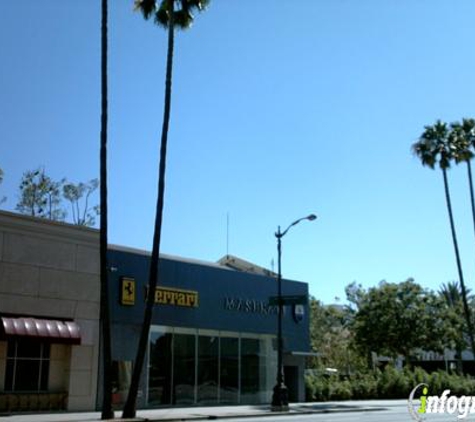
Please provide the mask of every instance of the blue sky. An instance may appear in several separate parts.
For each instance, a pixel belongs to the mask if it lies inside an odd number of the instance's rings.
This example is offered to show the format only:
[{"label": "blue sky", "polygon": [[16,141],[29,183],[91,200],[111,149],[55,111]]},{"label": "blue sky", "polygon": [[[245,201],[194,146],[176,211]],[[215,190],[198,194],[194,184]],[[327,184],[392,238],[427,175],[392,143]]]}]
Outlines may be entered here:
[{"label": "blue sky", "polygon": [[[440,172],[423,168],[409,150],[425,126],[439,119],[451,121],[474,115],[475,67],[473,19],[475,4],[472,0],[362,0],[259,0],[214,0],[189,31],[177,32],[162,252],[214,262],[226,253],[226,215],[230,220],[229,252],[268,268],[276,257],[274,230],[312,212],[320,218],[293,228],[283,240],[283,276],[309,282],[311,293],[325,302],[344,296],[344,286],[355,280],[367,287],[384,280],[396,282],[412,277],[421,284],[434,289],[457,277]],[[100,113],[100,1],[28,0],[20,3],[0,0],[0,166],[6,174],[0,193],[9,197],[3,208],[14,210],[22,172],[42,165],[53,178],[84,181],[98,176]],[[155,206],[159,141],[162,118],[167,33],[133,12],[133,1],[110,1],[110,119],[109,124],[110,178],[110,242],[150,250]],[[467,285],[475,290],[475,247],[464,167],[449,172]]]}]

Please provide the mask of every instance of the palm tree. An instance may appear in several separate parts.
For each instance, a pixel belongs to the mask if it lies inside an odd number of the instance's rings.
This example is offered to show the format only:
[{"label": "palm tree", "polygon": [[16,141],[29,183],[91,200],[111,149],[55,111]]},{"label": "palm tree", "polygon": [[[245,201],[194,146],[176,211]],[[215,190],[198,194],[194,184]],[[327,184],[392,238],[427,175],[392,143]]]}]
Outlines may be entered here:
[{"label": "palm tree", "polygon": [[[130,386],[122,417],[127,418],[135,418],[136,410],[136,402],[139,384],[147,348],[153,310],[155,289],[158,283],[160,242],[164,202],[165,182],[166,156],[171,103],[171,91],[174,42],[174,28],[184,29],[190,27],[193,21],[193,10],[203,11],[209,0],[135,0],[135,6],[143,15],[146,20],[153,17],[156,24],[168,29],[168,44],[166,68],[165,93],[163,123],[161,136],[158,190],[152,252],[150,263],[148,289],[149,293],[147,299],[143,322]],[[175,2],[178,7],[175,9]]]},{"label": "palm tree", "polygon": [[108,87],[107,83],[108,79],[107,70],[108,48],[108,0],[102,0],[101,15],[101,122],[100,145],[100,286],[101,290],[100,301],[100,314],[102,341],[103,371],[103,394],[101,419],[112,419],[114,415],[112,408],[112,386],[111,373],[112,367],[111,344],[111,333],[109,307],[108,270],[107,256],[108,234],[107,179],[107,134],[108,112]]},{"label": "palm tree", "polygon": [[475,200],[471,164],[471,160],[475,155],[472,150],[475,146],[475,120],[473,119],[464,118],[461,124],[457,122],[451,124],[451,133],[448,141],[451,143],[454,150],[454,158],[457,164],[461,162],[466,162],[467,166],[467,173],[469,185],[474,232],[475,234]]},{"label": "palm tree", "polygon": [[[439,293],[445,303],[447,308],[450,312],[450,316],[446,316],[452,323],[452,334],[449,336],[453,341],[457,355],[457,372],[461,375],[463,372],[463,367],[462,352],[466,345],[466,340],[464,334],[468,330],[464,323],[464,319],[460,319],[460,312],[463,308],[462,292],[459,282],[449,282],[446,284],[442,284]],[[467,289],[467,294],[470,295],[470,289]],[[470,297],[471,302],[474,297]]]},{"label": "palm tree", "polygon": [[465,285],[460,256],[454,221],[449,187],[447,173],[451,161],[454,157],[454,145],[449,142],[449,130],[446,124],[439,120],[432,126],[425,126],[425,129],[418,142],[415,143],[412,148],[415,154],[420,158],[423,165],[434,169],[436,164],[438,163],[443,175],[444,187],[454,249],[462,295],[463,309],[468,331],[472,352],[475,358],[475,346],[473,326],[472,322],[470,309],[467,302],[467,293]]}]

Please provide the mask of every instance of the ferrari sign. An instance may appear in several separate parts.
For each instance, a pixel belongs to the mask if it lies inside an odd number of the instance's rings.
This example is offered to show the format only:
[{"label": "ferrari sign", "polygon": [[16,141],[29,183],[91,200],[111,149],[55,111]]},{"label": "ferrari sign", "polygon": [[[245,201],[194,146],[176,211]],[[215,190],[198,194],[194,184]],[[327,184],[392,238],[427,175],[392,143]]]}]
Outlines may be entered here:
[{"label": "ferrari sign", "polygon": [[126,305],[131,306],[135,305],[135,281],[133,278],[129,278],[123,277],[121,280],[121,293],[120,302],[122,305]]},{"label": "ferrari sign", "polygon": [[199,302],[198,299],[198,292],[189,290],[178,289],[174,288],[162,287],[158,287],[155,291],[155,304],[167,305],[187,307],[198,307]]}]

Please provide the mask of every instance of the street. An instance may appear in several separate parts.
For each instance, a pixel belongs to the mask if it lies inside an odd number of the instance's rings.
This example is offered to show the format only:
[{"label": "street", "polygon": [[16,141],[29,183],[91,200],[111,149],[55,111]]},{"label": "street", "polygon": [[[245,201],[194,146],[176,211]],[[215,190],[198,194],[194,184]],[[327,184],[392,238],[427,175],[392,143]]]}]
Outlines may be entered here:
[{"label": "street", "polygon": [[[410,422],[414,420],[409,413],[406,400],[369,400],[365,401],[356,401],[292,404],[290,413],[271,413],[266,406],[197,407],[150,409],[138,410],[137,421],[182,421],[205,420],[224,420],[232,422],[317,422],[350,422],[354,421],[375,422]],[[0,422],[4,420],[10,422],[94,422],[100,420],[100,414],[96,412],[88,412],[84,413],[20,414],[0,417]],[[475,421],[475,413],[464,419],[458,419],[456,414],[428,414],[423,421],[432,422]],[[120,421],[120,412],[116,412],[116,420]]]},{"label": "street", "polygon": [[[320,421],[343,422],[359,421],[372,422],[409,422],[413,420],[408,413],[407,409],[391,409],[382,411],[360,412],[334,413],[303,415],[283,416],[272,418],[272,420],[284,422],[307,422]],[[452,415],[429,415],[426,419],[427,422],[434,421],[450,421],[452,422],[458,420],[456,416]],[[243,422],[262,422],[267,418],[259,417],[254,418],[244,418],[228,419],[228,421]],[[468,421],[475,421],[474,416],[464,419]]]},{"label": "street", "polygon": [[[338,412],[321,413],[301,415],[289,415],[269,418],[278,422],[316,422],[320,421],[343,422],[361,421],[368,422],[408,422],[413,421],[408,411],[407,404],[399,401],[395,404],[388,402],[384,404],[384,409],[380,410],[362,411]],[[448,415],[450,414],[437,415],[431,414],[426,416],[425,421],[428,422],[434,421],[438,422],[470,421],[475,421],[475,415],[471,415],[464,419],[458,419],[456,415]],[[227,420],[238,422],[262,422],[267,419],[263,417],[247,417],[245,418],[233,418]]]}]

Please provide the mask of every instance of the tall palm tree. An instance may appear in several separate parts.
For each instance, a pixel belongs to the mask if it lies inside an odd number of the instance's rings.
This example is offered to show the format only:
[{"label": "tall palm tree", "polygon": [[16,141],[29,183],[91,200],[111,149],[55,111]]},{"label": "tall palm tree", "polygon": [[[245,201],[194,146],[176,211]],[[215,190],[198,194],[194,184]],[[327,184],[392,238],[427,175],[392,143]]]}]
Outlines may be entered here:
[{"label": "tall palm tree", "polygon": [[454,158],[457,164],[464,161],[467,165],[467,173],[469,184],[470,196],[474,234],[475,232],[475,199],[471,164],[471,160],[474,156],[473,148],[475,148],[475,120],[470,118],[464,118],[461,123],[456,122],[451,124],[451,135],[449,139],[455,154]]},{"label": "tall palm tree", "polygon": [[467,300],[467,291],[465,285],[459,250],[453,215],[447,172],[450,167],[451,160],[454,159],[454,147],[449,141],[449,129],[447,125],[439,120],[432,126],[426,126],[424,131],[417,142],[413,146],[413,152],[420,158],[423,165],[434,169],[437,163],[442,171],[443,177],[445,194],[455,255],[462,295],[463,308],[469,336],[471,349],[475,358],[475,346],[473,326],[472,322],[470,309]]},{"label": "tall palm tree", "polygon": [[135,6],[143,15],[146,20],[153,17],[156,24],[168,29],[168,44],[166,70],[164,111],[161,138],[158,188],[152,252],[150,263],[148,290],[145,312],[130,386],[122,417],[127,418],[135,418],[136,410],[136,404],[138,389],[148,343],[149,334],[152,318],[154,302],[154,293],[158,283],[160,243],[164,202],[166,157],[169,123],[170,118],[172,73],[174,46],[174,28],[185,29],[191,26],[194,18],[192,12],[194,10],[202,11],[210,0],[135,0]]},{"label": "tall palm tree", "polygon": [[103,397],[102,404],[101,419],[112,419],[114,415],[112,408],[112,382],[111,375],[112,367],[111,344],[111,334],[109,304],[108,273],[107,253],[108,237],[108,213],[107,190],[107,143],[108,105],[108,76],[107,72],[108,58],[108,0],[102,0],[101,15],[101,122],[100,145],[100,286],[101,290],[100,301],[100,315],[103,359],[102,363],[103,367]]}]

